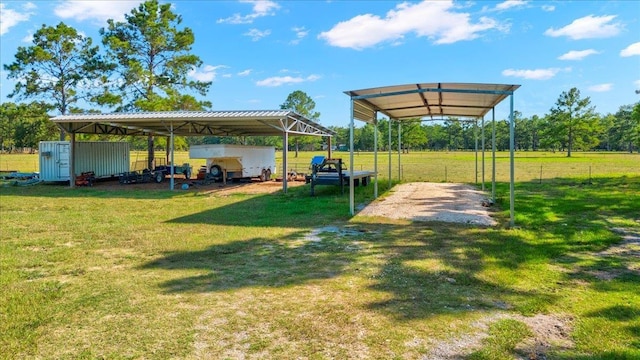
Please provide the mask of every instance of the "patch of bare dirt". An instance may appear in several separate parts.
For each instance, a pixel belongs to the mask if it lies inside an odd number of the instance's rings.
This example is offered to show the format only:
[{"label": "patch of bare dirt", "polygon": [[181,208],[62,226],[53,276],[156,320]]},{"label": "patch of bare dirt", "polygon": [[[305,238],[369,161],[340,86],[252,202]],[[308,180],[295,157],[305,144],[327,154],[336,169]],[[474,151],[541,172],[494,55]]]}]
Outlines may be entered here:
[{"label": "patch of bare dirt", "polygon": [[397,185],[392,189],[390,194],[369,204],[360,211],[358,215],[385,217],[395,219],[406,219],[414,221],[437,221],[461,223],[488,226],[494,226],[498,223],[490,215],[490,209],[486,206],[488,202],[486,195],[469,185],[452,183],[440,183],[416,182]]},{"label": "patch of bare dirt", "polygon": [[488,331],[491,324],[503,319],[513,319],[525,323],[534,335],[517,345],[515,350],[519,355],[519,359],[533,359],[540,360],[547,359],[547,355],[551,350],[572,349],[574,345],[569,336],[572,327],[571,318],[554,315],[539,314],[532,317],[502,313],[495,313],[480,319],[472,324],[474,332],[436,343],[430,352],[421,359],[426,360],[446,360],[463,359],[482,347],[483,340],[489,337]]},{"label": "patch of bare dirt", "polygon": [[525,340],[516,347],[516,351],[523,355],[520,359],[527,359],[531,360],[535,359],[540,360],[546,359],[548,354],[551,350],[570,349],[575,346],[569,335],[572,327],[572,318],[553,315],[539,314],[532,317],[518,316],[514,319],[524,322],[530,329],[533,332],[534,336]]},{"label": "patch of bare dirt", "polygon": [[612,228],[612,231],[622,236],[622,242],[621,242],[595,254],[600,257],[611,257],[620,258],[623,269],[613,269],[593,270],[587,271],[587,273],[601,280],[612,280],[627,273],[634,273],[640,275],[640,233],[634,231],[626,228]]},{"label": "patch of bare dirt", "polygon": [[621,243],[610,247],[603,251],[598,253],[597,255],[604,256],[615,256],[632,257],[636,259],[640,259],[640,233],[634,232],[631,230],[623,228],[612,228],[611,230],[616,233],[621,235],[623,239]]}]

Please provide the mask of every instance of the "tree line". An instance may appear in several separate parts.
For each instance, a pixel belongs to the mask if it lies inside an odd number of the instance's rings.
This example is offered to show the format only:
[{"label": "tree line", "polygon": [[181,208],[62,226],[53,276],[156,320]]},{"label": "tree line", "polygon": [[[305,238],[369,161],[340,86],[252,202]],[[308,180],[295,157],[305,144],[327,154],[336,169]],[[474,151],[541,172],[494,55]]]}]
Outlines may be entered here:
[{"label": "tree line", "polygon": [[[525,117],[518,111],[514,111],[514,144],[517,151],[551,151],[566,152],[569,157],[572,151],[623,151],[631,153],[640,151],[640,103],[621,106],[616,113],[603,115],[595,113],[588,105],[588,98],[580,99],[578,89],[572,89],[567,93],[562,93],[555,107],[542,117],[537,116]],[[398,131],[402,132],[400,147],[404,153],[412,150],[433,151],[466,151],[476,149],[476,138],[480,147],[484,125],[485,148],[490,149],[494,130],[496,151],[509,150],[509,119],[477,121],[453,118],[435,122],[418,119],[403,121],[400,126],[394,120],[389,128],[389,119],[382,118],[376,125],[368,124],[354,128],[354,148],[358,151],[370,151],[374,149],[374,130],[378,130],[378,146],[379,150],[398,149]],[[57,127],[49,120],[51,105],[41,102],[15,104],[10,102],[0,104],[0,150],[6,152],[36,149],[39,141],[58,139]],[[223,143],[282,147],[282,137],[229,137],[199,136],[186,138],[175,137],[175,147],[179,150],[187,150],[191,144]],[[313,112],[316,103],[306,94],[299,90],[293,92],[281,106],[282,109],[292,109],[306,116]],[[116,137],[109,135],[92,135],[80,134],[78,141],[128,141],[133,149],[143,150],[148,148],[148,138],[136,137]],[[289,150],[322,150],[328,146],[327,139],[309,136],[292,138]],[[349,126],[329,126],[336,134],[331,141],[332,148],[340,150],[348,150]],[[167,138],[156,138],[154,145],[156,149],[166,149]],[[389,129],[391,133],[391,142],[389,145]]]},{"label": "tree line", "polygon": [[[34,33],[31,46],[18,47],[13,63],[2,65],[9,77],[17,82],[8,97],[21,102],[6,102],[0,105],[0,151],[6,152],[36,149],[39,141],[65,139],[66,135],[48,119],[52,114],[131,111],[182,111],[211,109],[211,101],[199,100],[196,96],[205,97],[212,82],[190,81],[188,73],[202,65],[202,60],[190,51],[196,37],[189,27],[181,27],[182,17],[172,11],[170,4],[159,4],[158,0],[147,0],[127,14],[121,23],[110,19],[100,31],[102,47],[93,45],[93,40],[62,22],[54,26],[44,25]],[[514,115],[516,149],[565,151],[569,157],[574,150],[638,151],[640,147],[640,102],[621,106],[615,114],[597,114],[588,97],[582,98],[577,87],[562,93],[547,115],[526,118],[516,111]],[[403,151],[418,150],[470,150],[476,147],[476,137],[482,130],[480,121],[451,118],[438,122],[424,122],[419,119],[403,121],[399,129],[394,121],[391,127],[391,143],[389,143],[389,119],[381,118],[376,125],[368,124],[354,128],[354,147],[362,152],[374,148],[374,134],[377,129],[379,149],[398,148],[398,130],[401,134]],[[185,151],[190,145],[208,143],[231,143],[282,146],[282,137],[175,137],[175,147]],[[296,90],[280,105],[281,109],[291,109],[313,121],[320,122],[320,113],[315,111],[315,102],[304,92]],[[95,135],[78,135],[77,140],[129,141],[133,149],[158,149],[166,148],[167,138],[122,137]],[[288,146],[292,149],[318,150],[329,145],[325,139],[305,136],[291,138]],[[495,122],[496,147],[499,151],[509,149],[509,119],[502,119]],[[332,146],[343,147],[349,143],[349,127],[331,126],[337,134],[332,140]],[[487,139],[491,138],[493,122],[484,121],[484,132]]]}]

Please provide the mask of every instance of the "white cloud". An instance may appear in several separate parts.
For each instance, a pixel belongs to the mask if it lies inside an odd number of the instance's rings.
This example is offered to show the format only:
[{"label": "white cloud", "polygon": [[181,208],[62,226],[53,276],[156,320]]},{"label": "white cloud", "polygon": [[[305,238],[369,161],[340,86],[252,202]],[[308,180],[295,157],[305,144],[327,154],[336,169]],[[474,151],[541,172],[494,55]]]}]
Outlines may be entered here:
[{"label": "white cloud", "polygon": [[506,10],[511,8],[518,7],[526,5],[529,2],[525,0],[507,0],[503,2],[496,5],[496,10]]},{"label": "white cloud", "polygon": [[612,90],[613,86],[613,84],[609,83],[605,83],[603,84],[593,85],[587,88],[591,91],[594,92],[607,92]]},{"label": "white cloud", "polygon": [[237,74],[239,76],[247,76],[251,74],[252,70],[253,69],[247,69],[243,71],[242,71]]},{"label": "white cloud", "polygon": [[305,77],[278,76],[272,77],[256,82],[256,86],[273,87],[277,87],[283,85],[300,83],[305,82],[311,82],[320,79],[320,76],[316,75],[311,75],[304,78]]},{"label": "white cloud", "polygon": [[[547,69],[536,69],[532,70],[518,69],[507,69],[502,71],[503,76],[511,77],[515,77],[532,80],[547,80],[554,77],[560,72],[564,69],[556,68],[549,68]],[[563,70],[566,71],[570,71],[570,67]]]},{"label": "white cloud", "polygon": [[583,50],[579,51],[573,50],[566,53],[557,58],[560,60],[581,60],[590,55],[597,54],[601,53],[593,49],[589,49],[587,50]]},{"label": "white cloud", "polygon": [[601,16],[596,16],[590,15],[575,20],[570,24],[556,30],[552,28],[547,29],[544,34],[553,37],[566,36],[574,40],[597,38],[607,38],[617,35],[622,30],[622,24],[612,22],[616,17],[615,15]]},{"label": "white cloud", "polygon": [[296,39],[292,40],[290,43],[294,45],[296,45],[304,38],[308,35],[309,31],[307,30],[303,27],[295,27],[290,30],[294,31],[296,34]]},{"label": "white cloud", "polygon": [[253,12],[247,15],[235,14],[227,18],[217,20],[217,23],[244,24],[248,24],[253,23],[254,20],[261,17],[274,15],[276,10],[281,7],[276,3],[269,0],[241,0],[240,3],[246,3],[253,4]]},{"label": "white cloud", "polygon": [[499,24],[493,19],[486,17],[481,17],[477,23],[472,23],[468,13],[460,13],[453,11],[456,7],[453,1],[425,1],[418,3],[403,2],[388,12],[384,18],[377,15],[369,14],[359,15],[337,24],[331,29],[321,33],[318,37],[333,46],[345,48],[362,49],[386,42],[394,43],[402,40],[406,34],[413,33],[419,37],[426,37],[438,44],[448,44],[478,38],[481,32],[493,29],[500,29]]},{"label": "white cloud", "polygon": [[192,69],[188,72],[188,76],[192,78],[197,81],[207,82],[214,81],[217,75],[219,69],[227,68],[227,66],[223,65],[211,66],[213,65],[206,65],[200,69]]},{"label": "white cloud", "polygon": [[252,41],[258,41],[263,38],[271,34],[271,30],[267,30],[263,31],[253,28],[254,29],[251,29],[247,32],[242,35],[244,35],[252,38]]},{"label": "white cloud", "polygon": [[33,40],[34,31],[30,30],[28,30],[26,35],[23,37],[21,41],[24,43],[30,44],[34,41]]},{"label": "white cloud", "polygon": [[640,55],[640,42],[637,42],[630,45],[621,51],[620,54],[621,57],[627,57]]},{"label": "white cloud", "polygon": [[635,79],[634,84],[635,86],[640,89],[640,79],[636,80]]},{"label": "white cloud", "polygon": [[33,14],[30,10],[34,10],[36,6],[32,2],[28,2],[23,4],[21,10],[11,9],[7,8],[5,3],[0,3],[0,19],[3,19],[0,22],[0,36],[1,36],[8,32],[11,28],[15,26],[21,22],[28,21]]},{"label": "white cloud", "polygon": [[551,5],[543,5],[542,8],[543,11],[547,12],[551,12],[555,11],[555,6]]},{"label": "white cloud", "polygon": [[140,4],[141,0],[125,0],[121,1],[99,0],[88,1],[84,0],[65,0],[57,6],[54,10],[55,15],[64,19],[72,18],[78,21],[93,20],[101,23],[105,22],[109,19],[113,19],[117,21],[124,21],[124,14],[129,14],[133,8],[135,8]]}]

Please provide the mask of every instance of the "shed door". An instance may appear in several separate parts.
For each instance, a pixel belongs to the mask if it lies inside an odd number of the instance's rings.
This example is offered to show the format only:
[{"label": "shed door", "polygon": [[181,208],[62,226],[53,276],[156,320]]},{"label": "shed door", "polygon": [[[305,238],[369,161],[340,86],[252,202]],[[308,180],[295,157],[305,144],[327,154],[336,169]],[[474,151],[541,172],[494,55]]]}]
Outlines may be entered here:
[{"label": "shed door", "polygon": [[57,162],[57,177],[62,180],[69,180],[69,158],[70,144],[57,144],[56,146],[57,158],[56,156]]}]

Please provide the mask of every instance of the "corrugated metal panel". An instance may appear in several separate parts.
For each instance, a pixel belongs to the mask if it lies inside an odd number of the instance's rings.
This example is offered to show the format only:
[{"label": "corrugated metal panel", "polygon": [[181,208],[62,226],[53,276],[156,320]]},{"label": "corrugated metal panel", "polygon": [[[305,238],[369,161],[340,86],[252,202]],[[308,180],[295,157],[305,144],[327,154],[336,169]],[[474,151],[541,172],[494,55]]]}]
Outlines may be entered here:
[{"label": "corrugated metal panel", "polygon": [[[96,177],[101,178],[116,177],[123,172],[129,171],[130,161],[130,147],[128,142],[76,142],[75,155],[75,162],[74,166],[76,175],[80,175],[83,172],[93,171]],[[39,158],[40,178],[44,181],[69,181],[69,158],[70,142],[66,141],[44,141],[39,143]]]},{"label": "corrugated metal panel", "polygon": [[124,172],[129,171],[130,148],[128,142],[76,142],[75,170],[76,176],[84,172],[93,171],[98,178],[115,177]]},{"label": "corrugated metal panel", "polygon": [[283,117],[288,115],[292,111],[288,110],[252,110],[248,111],[190,111],[146,112],[117,113],[99,114],[81,114],[61,115],[53,117],[52,121],[58,122],[71,121],[100,121],[111,120],[115,121],[120,120],[152,119],[161,120],[198,119],[235,118],[277,117]]},{"label": "corrugated metal panel", "polygon": [[[69,133],[90,133],[116,135],[128,135],[141,136],[153,134],[168,136],[173,129],[174,135],[187,136],[250,136],[279,135],[285,132],[301,135],[334,136],[335,132],[290,110],[252,110],[248,111],[186,111],[164,112],[117,113],[105,114],[82,114],[60,115],[50,119]],[[305,124],[303,132],[290,131],[292,121]]]},{"label": "corrugated metal panel", "polygon": [[52,182],[69,180],[69,142],[63,141],[43,141],[39,143],[39,176],[41,180]]},{"label": "corrugated metal panel", "polygon": [[409,118],[436,116],[467,117],[478,118],[483,116],[521,85],[472,83],[421,83],[415,84],[398,85],[349,91],[344,92],[354,99],[354,117],[361,119],[359,109],[363,108],[373,108],[390,117],[397,120]]}]

